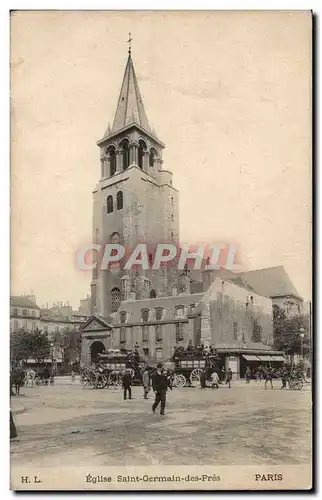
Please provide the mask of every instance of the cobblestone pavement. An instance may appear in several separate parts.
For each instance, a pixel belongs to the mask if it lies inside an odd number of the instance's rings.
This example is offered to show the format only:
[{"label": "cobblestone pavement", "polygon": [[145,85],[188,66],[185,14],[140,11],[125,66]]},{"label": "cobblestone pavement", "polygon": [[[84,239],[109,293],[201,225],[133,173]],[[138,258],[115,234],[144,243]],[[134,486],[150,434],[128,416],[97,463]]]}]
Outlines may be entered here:
[{"label": "cobblestone pavement", "polygon": [[99,466],[114,465],[197,465],[216,464],[220,465],[291,464],[309,463],[311,458],[311,394],[310,385],[306,385],[301,391],[280,390],[280,382],[276,380],[274,390],[264,390],[264,383],[254,382],[248,385],[243,382],[235,382],[231,389],[221,386],[219,390],[187,388],[175,389],[167,395],[166,415],[152,414],[151,407],[153,396],[151,392],[148,401],[143,399],[141,387],[133,387],[133,400],[122,401],[122,390],[108,389],[98,390],[84,389],[77,381],[72,384],[66,380],[51,387],[23,388],[20,396],[12,398],[12,408],[23,405],[25,412],[14,415],[19,437],[11,443],[12,465],[55,466],[95,465]]}]

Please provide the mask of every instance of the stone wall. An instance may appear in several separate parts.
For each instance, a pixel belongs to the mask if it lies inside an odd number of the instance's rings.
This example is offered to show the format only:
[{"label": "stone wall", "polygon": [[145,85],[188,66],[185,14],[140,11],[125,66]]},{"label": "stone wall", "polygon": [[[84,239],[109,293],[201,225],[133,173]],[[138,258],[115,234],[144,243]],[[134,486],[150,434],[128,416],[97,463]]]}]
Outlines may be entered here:
[{"label": "stone wall", "polygon": [[[210,342],[214,344],[219,343],[231,344],[235,341],[248,343],[257,341],[268,345],[272,343],[273,339],[272,310],[272,303],[271,299],[252,293],[245,289],[228,282],[223,281],[217,278],[212,284],[207,292],[201,302],[201,339],[204,344]],[[253,336],[257,330],[257,339]]]}]

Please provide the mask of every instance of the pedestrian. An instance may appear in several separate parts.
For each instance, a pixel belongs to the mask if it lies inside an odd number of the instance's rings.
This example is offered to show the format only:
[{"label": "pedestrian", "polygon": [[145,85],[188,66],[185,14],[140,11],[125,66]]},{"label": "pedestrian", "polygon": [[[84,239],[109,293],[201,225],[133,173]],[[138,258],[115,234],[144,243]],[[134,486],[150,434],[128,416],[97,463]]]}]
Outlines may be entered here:
[{"label": "pedestrian", "polygon": [[10,411],[10,439],[13,439],[17,437],[18,435],[14,422],[11,410]]},{"label": "pedestrian", "polygon": [[161,402],[160,415],[164,415],[165,408],[166,402],[166,395],[168,384],[168,380],[166,371],[164,371],[161,362],[157,366],[157,370],[153,374],[152,379],[152,383],[153,389],[155,393],[155,400],[152,407],[152,412],[155,413],[157,407]]},{"label": "pedestrian", "polygon": [[288,378],[287,371],[284,369],[282,369],[281,372],[281,377],[282,385],[281,389],[287,388],[287,382]]},{"label": "pedestrian", "polygon": [[129,397],[129,399],[133,399],[132,397],[131,386],[132,378],[130,369],[126,369],[122,377],[123,392],[124,396],[124,400],[128,399],[127,398],[127,393]]},{"label": "pedestrian", "polygon": [[268,367],[265,374],[265,390],[267,390],[267,382],[270,382],[271,388],[272,389],[273,389],[273,385],[272,380],[273,376],[273,372],[271,368],[272,367]]},{"label": "pedestrian", "polygon": [[144,399],[148,399],[148,394],[150,391],[150,374],[148,368],[146,368],[143,373],[142,376],[142,382],[144,390]]},{"label": "pedestrian", "polygon": [[227,372],[226,381],[227,386],[228,384],[228,388],[231,388],[232,375],[232,371],[230,367]]},{"label": "pedestrian", "polygon": [[250,383],[251,373],[250,369],[248,366],[246,369],[245,377],[246,383]]},{"label": "pedestrian", "polygon": [[206,372],[207,371],[203,370],[202,371],[200,374],[200,385],[201,389],[205,389],[206,387]]},{"label": "pedestrian", "polygon": [[214,371],[211,376],[212,382],[212,389],[217,388],[215,389],[219,389],[219,377],[216,371]]}]

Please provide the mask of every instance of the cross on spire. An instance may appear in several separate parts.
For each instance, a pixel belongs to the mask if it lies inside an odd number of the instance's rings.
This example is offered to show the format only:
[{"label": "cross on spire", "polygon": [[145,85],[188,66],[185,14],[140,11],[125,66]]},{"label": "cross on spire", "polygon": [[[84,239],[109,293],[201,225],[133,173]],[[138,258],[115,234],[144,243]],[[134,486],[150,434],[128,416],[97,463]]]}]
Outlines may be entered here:
[{"label": "cross on spire", "polygon": [[131,34],[129,31],[129,37],[127,41],[129,47],[128,52],[130,55],[131,53],[131,43],[133,39],[131,38]]}]

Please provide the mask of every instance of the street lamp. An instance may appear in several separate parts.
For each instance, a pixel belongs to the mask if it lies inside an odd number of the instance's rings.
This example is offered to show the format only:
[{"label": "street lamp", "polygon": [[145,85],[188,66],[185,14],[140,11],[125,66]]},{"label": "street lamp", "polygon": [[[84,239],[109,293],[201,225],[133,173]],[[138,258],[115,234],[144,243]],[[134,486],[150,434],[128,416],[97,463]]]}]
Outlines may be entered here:
[{"label": "street lamp", "polygon": [[304,350],[303,347],[303,339],[305,335],[305,330],[304,328],[300,328],[299,333],[301,341],[301,358],[303,359],[304,355],[303,357]]}]

